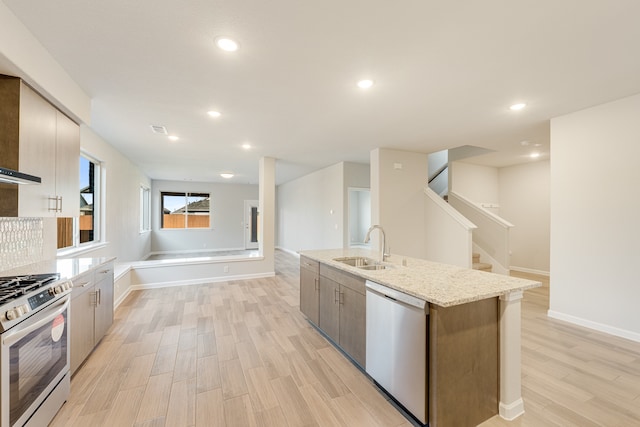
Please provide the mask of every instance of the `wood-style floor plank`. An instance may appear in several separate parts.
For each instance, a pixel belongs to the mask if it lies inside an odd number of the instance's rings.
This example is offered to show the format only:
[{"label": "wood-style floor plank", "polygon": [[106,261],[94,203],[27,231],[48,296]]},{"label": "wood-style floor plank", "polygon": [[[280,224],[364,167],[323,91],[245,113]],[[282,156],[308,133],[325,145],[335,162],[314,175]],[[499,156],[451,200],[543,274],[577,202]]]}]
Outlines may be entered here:
[{"label": "wood-style floor plank", "polygon": [[[71,395],[52,423],[52,427],[87,426],[183,427],[290,426],[412,426],[361,371],[309,324],[299,310],[299,260],[291,254],[276,251],[276,277],[132,292],[114,314],[115,322],[103,340],[72,379]],[[522,304],[522,367],[525,414],[514,421],[506,421],[497,416],[483,423],[481,427],[640,426],[640,344],[547,318],[549,288],[545,286],[526,292]]]}]

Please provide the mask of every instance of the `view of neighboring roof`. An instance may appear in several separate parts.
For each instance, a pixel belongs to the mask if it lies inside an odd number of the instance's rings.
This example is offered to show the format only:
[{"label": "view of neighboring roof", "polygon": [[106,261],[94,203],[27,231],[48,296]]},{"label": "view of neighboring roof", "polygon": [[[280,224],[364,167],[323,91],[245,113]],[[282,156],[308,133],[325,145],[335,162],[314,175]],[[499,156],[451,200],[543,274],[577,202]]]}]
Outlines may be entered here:
[{"label": "view of neighboring roof", "polygon": [[210,212],[210,198],[204,198],[206,199],[199,200],[192,202],[187,205],[177,209],[172,212],[167,212],[167,209],[165,207],[165,213],[184,213],[186,208],[186,211],[191,213],[206,212],[206,213]]}]

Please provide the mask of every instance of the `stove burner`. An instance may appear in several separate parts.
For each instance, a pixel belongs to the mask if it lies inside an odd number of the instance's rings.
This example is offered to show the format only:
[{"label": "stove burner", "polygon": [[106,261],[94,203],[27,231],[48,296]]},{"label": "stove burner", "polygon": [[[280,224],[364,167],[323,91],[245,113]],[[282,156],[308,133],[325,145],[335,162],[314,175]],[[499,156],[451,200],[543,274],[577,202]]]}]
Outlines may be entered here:
[{"label": "stove burner", "polygon": [[8,302],[48,284],[58,280],[60,276],[57,272],[52,274],[43,274],[20,276],[0,277],[0,306]]}]

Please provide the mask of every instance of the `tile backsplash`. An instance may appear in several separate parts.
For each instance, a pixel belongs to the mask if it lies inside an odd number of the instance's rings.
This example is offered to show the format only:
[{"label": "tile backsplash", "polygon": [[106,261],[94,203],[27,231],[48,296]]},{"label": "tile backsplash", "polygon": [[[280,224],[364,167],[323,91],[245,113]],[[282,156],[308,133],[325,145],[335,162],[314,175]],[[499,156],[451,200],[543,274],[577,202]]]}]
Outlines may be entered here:
[{"label": "tile backsplash", "polygon": [[44,228],[42,218],[6,218],[2,217],[0,220],[0,272],[43,260],[43,236]]}]

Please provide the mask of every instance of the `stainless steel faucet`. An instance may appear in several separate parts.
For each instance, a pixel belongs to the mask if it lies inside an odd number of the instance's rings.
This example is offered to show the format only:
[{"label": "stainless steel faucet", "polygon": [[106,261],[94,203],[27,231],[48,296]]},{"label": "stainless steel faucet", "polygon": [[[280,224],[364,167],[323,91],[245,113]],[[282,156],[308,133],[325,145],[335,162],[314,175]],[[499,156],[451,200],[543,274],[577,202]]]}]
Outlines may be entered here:
[{"label": "stainless steel faucet", "polygon": [[386,252],[386,247],[385,242],[386,238],[384,230],[381,225],[372,225],[368,230],[364,240],[364,243],[369,243],[370,239],[370,235],[373,230],[375,229],[379,229],[381,233],[382,237],[382,242],[380,262],[382,262],[386,261],[386,258],[390,256],[390,254]]}]

